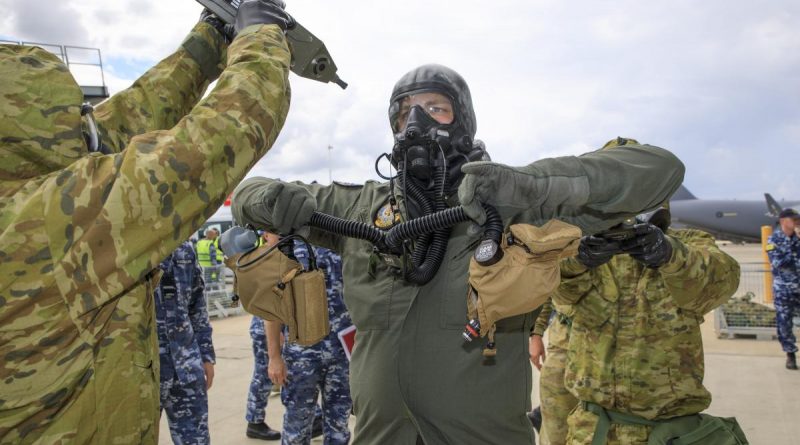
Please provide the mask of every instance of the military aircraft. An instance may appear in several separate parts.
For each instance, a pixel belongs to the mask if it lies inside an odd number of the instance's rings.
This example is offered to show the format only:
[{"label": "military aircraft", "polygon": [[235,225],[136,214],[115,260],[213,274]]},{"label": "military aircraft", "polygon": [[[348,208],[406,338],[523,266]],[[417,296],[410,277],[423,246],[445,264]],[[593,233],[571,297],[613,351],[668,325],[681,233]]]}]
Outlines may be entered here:
[{"label": "military aircraft", "polygon": [[783,208],[788,207],[796,208],[800,207],[800,201],[776,201],[769,193],[765,193],[765,200],[713,200],[699,199],[682,185],[670,200],[670,209],[672,217],[672,222],[675,227],[691,227],[701,229],[714,234],[717,238],[740,242],[761,242],[761,226],[767,225],[772,227],[777,221],[777,216]]}]

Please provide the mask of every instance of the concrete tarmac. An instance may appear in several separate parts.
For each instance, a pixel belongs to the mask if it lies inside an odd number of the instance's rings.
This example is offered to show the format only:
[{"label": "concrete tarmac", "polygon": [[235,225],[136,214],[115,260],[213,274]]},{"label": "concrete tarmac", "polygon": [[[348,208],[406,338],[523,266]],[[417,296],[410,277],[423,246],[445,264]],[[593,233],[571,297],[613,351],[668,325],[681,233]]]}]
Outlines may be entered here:
[{"label": "concrete tarmac", "polygon": [[[800,424],[797,420],[800,413],[800,371],[789,371],[784,368],[785,357],[777,341],[741,339],[718,339],[714,331],[713,314],[709,313],[702,327],[706,364],[705,384],[714,397],[708,412],[718,416],[736,416],[752,445],[783,445],[800,444]],[[209,418],[212,444],[257,444],[265,441],[249,439],[245,436],[246,423],[244,419],[248,389],[253,370],[253,355],[248,330],[251,316],[245,314],[222,319],[213,319],[213,338],[217,359],[214,383],[209,395]],[[761,258],[760,245],[726,245],[722,248],[741,262],[757,261]],[[275,429],[281,429],[284,409],[277,396],[272,396],[267,407],[267,423]],[[162,416],[160,428],[160,444],[171,443],[166,417]],[[532,399],[533,406],[538,405],[538,385],[534,384]],[[534,369],[534,378],[538,383],[538,374]],[[311,443],[322,443],[321,437]],[[351,416],[351,431],[355,421]]]}]

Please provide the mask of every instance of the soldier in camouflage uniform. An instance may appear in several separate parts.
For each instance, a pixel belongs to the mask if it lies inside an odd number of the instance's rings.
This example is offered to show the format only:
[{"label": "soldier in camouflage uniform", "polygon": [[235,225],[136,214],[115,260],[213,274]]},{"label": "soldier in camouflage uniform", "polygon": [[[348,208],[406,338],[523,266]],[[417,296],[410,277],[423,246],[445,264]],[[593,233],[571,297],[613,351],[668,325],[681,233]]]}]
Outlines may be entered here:
[{"label": "soldier in camouflage uniform", "polygon": [[212,340],[212,331],[207,311],[202,274],[192,243],[187,240],[159,265],[163,275],[155,292],[156,321],[158,337],[160,362],[160,394],[161,408],[166,412],[174,444],[206,444],[210,442],[208,427],[208,406],[207,391],[213,383],[215,355]]},{"label": "soldier in camouflage uniform", "polygon": [[[739,264],[717,247],[712,235],[696,230],[669,230],[648,224],[646,232],[620,244],[595,237],[583,237],[577,258],[563,259],[561,267],[562,281],[553,298],[556,304],[573,306],[564,381],[567,389],[581,402],[569,415],[567,443],[572,445],[602,443],[634,445],[646,445],[652,427],[643,423],[699,413],[709,406],[712,397],[703,385],[704,361],[700,325],[705,314],[728,299],[739,286]],[[605,424],[598,419],[620,413],[628,419],[622,423],[612,423],[606,437],[601,436]]]},{"label": "soldier in camouflage uniform", "polygon": [[[376,256],[369,242],[311,229],[309,241],[339,253],[343,257],[344,294],[347,307],[358,330],[350,368],[351,386],[356,422],[353,444],[415,444],[419,436],[427,444],[450,443],[477,443],[530,444],[535,436],[525,413],[530,410],[531,375],[527,341],[534,317],[530,314],[507,318],[496,324],[497,359],[487,363],[481,353],[485,338],[465,346],[461,335],[466,321],[469,262],[482,235],[463,222],[450,230],[444,258],[429,282],[419,286],[403,279],[396,266],[401,260]],[[448,207],[461,204],[469,217],[482,224],[486,219],[481,202],[496,206],[504,225],[523,223],[539,225],[558,217],[590,234],[610,227],[630,216],[655,207],[668,198],[683,180],[683,164],[668,151],[652,146],[638,144],[572,157],[545,159],[518,168],[486,161],[463,164],[465,157],[453,152],[462,139],[449,141],[446,193],[434,199]],[[266,178],[251,178],[238,186],[231,203],[236,221],[284,234],[306,225],[315,210],[387,230],[417,208],[413,195],[406,196],[399,181],[353,185],[334,183],[330,185],[292,183]],[[411,115],[430,123],[435,116],[450,118],[435,121],[474,141],[476,122],[468,87],[459,73],[439,65],[426,65],[410,71],[396,83],[390,103],[390,126],[402,134]],[[425,97],[450,98],[447,108],[420,103]],[[435,125],[421,135],[439,134]]]},{"label": "soldier in camouflage uniform", "polygon": [[[349,362],[337,333],[353,325],[342,298],[342,272],[341,257],[327,249],[315,247],[316,265],[324,272],[327,295],[330,333],[316,345],[306,347],[287,342],[280,348],[281,323],[276,321],[267,321],[267,335],[271,352],[269,362],[270,377],[283,385],[281,398],[285,408],[282,444],[310,444],[318,396],[322,394],[322,411],[324,443],[328,445],[346,445],[350,439],[348,421],[352,406],[349,387]],[[295,242],[294,256],[305,268],[309,268],[309,255],[306,245]],[[282,334],[288,338],[288,330],[284,325]]]},{"label": "soldier in camouflage uniform", "polygon": [[[148,71],[129,88],[98,106],[94,115],[103,143],[98,152],[90,153],[81,128],[88,121],[81,116],[82,92],[61,59],[38,47],[0,45],[0,241],[0,382],[0,443],[154,444],[158,436],[158,352],[152,293],[158,280],[157,265],[206,220],[276,139],[289,107],[289,51],[280,25],[258,25],[250,12],[240,12],[241,24],[237,38],[228,46],[222,33],[206,22],[198,23],[178,50]],[[202,100],[203,92],[225,67],[214,90]]]},{"label": "soldier in camouflage uniform", "polygon": [[539,365],[539,358],[532,353],[532,359],[535,365],[540,366],[540,396],[542,423],[540,434],[541,445],[565,445],[567,435],[567,417],[579,402],[565,387],[564,379],[569,343],[569,319],[572,309],[570,305],[557,305],[551,299],[543,307],[535,323],[530,340],[532,352],[543,350],[542,337],[546,329],[548,333],[548,343],[546,354],[542,354],[543,363]]},{"label": "soldier in camouflage uniform", "polygon": [[777,335],[783,350],[787,355],[786,369],[797,370],[796,355],[797,349],[792,320],[795,315],[800,315],[800,238],[796,232],[797,227],[800,227],[800,215],[794,209],[785,209],[780,213],[779,218],[780,227],[768,239],[766,249],[772,268],[774,301],[776,316]]}]

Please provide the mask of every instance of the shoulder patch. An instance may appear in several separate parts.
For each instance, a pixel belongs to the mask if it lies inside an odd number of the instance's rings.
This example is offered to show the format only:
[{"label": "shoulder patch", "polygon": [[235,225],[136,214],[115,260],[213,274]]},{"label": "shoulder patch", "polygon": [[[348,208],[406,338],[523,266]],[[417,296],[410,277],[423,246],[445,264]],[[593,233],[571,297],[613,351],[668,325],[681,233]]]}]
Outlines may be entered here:
[{"label": "shoulder patch", "polygon": [[765,249],[766,251],[770,251],[775,249],[775,245],[771,243],[767,243],[769,244],[766,244]]},{"label": "shoulder patch", "polygon": [[400,222],[400,214],[392,209],[390,202],[386,202],[376,213],[374,222],[375,226],[381,229],[388,229]]}]

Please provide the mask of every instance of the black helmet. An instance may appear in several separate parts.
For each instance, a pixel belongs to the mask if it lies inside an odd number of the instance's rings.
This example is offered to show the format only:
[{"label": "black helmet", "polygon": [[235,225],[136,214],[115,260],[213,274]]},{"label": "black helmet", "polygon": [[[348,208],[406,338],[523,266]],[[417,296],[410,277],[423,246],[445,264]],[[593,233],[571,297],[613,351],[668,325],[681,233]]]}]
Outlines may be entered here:
[{"label": "black helmet", "polygon": [[400,102],[403,98],[414,94],[426,92],[435,92],[443,94],[450,98],[454,106],[455,118],[451,125],[455,128],[450,129],[454,136],[467,135],[473,140],[476,132],[476,120],[469,88],[463,78],[455,71],[447,67],[436,64],[427,64],[414,69],[405,74],[395,85],[390,98],[389,117],[391,126],[400,110]]}]

